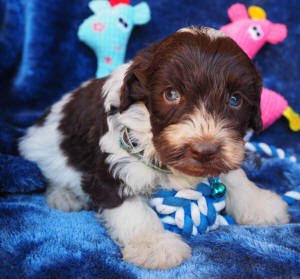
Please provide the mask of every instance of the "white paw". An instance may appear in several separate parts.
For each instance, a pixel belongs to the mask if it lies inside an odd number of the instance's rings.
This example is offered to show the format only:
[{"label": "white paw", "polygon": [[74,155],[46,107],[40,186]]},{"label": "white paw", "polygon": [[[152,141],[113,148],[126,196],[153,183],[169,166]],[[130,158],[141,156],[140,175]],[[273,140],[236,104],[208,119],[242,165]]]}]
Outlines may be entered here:
[{"label": "white paw", "polygon": [[82,210],[83,208],[83,204],[76,197],[71,191],[65,188],[59,188],[51,190],[47,193],[46,194],[47,203],[51,208],[58,209],[65,212],[78,211]]},{"label": "white paw", "polygon": [[234,215],[235,219],[239,224],[263,226],[264,225],[274,225],[285,224],[289,222],[288,207],[287,203],[283,201],[280,196],[268,190],[259,189],[256,195],[252,197],[251,201],[246,204],[244,208],[241,212],[235,212]]},{"label": "white paw", "polygon": [[191,250],[189,246],[181,240],[177,234],[166,232],[156,233],[151,232],[151,233],[139,236],[129,243],[122,249],[123,259],[128,262],[133,263],[139,266],[144,268],[155,269],[166,269],[180,265],[184,260],[188,260],[191,255]]}]

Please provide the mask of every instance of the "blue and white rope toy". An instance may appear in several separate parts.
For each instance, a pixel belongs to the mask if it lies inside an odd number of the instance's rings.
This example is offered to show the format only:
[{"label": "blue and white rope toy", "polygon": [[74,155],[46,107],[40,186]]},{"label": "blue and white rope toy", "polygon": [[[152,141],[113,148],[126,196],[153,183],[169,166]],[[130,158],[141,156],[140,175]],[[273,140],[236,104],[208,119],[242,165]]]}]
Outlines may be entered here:
[{"label": "blue and white rope toy", "polygon": [[300,186],[298,186],[298,187],[291,191],[286,192],[286,193],[281,196],[285,201],[288,205],[292,205],[293,204],[297,201],[300,201]]},{"label": "blue and white rope toy", "polygon": [[284,152],[284,150],[280,148],[275,148],[277,147],[270,145],[265,144],[267,143],[248,142],[246,142],[245,147],[246,150],[248,151],[257,152],[263,155],[268,155],[266,156],[273,157],[283,159],[287,159],[293,162],[296,162],[296,157],[292,155],[290,155]]},{"label": "blue and white rope toy", "polygon": [[188,189],[177,191],[160,190],[151,201],[151,205],[160,217],[165,229],[174,232],[187,235],[194,235],[216,229],[221,225],[227,225],[235,223],[231,216],[224,216],[220,213],[225,207],[225,193],[226,189],[224,184],[220,183],[217,179],[213,179],[199,184],[195,189]]}]

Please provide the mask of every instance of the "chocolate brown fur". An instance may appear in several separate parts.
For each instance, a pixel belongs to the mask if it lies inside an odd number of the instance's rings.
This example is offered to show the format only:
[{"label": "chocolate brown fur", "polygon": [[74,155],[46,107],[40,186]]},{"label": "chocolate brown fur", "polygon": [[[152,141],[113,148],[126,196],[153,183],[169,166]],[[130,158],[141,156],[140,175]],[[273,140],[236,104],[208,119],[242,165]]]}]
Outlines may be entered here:
[{"label": "chocolate brown fur", "polygon": [[107,164],[105,162],[106,154],[102,153],[99,147],[99,140],[107,131],[107,117],[104,110],[101,90],[105,80],[94,79],[85,87],[80,88],[73,93],[71,101],[65,105],[63,112],[64,116],[60,123],[59,128],[63,135],[63,140],[60,145],[61,148],[67,157],[70,165],[79,171],[83,173],[82,187],[84,191],[90,195],[94,207],[100,207],[108,208],[115,207],[121,204],[122,200],[118,194],[120,182],[114,179],[109,173]]}]

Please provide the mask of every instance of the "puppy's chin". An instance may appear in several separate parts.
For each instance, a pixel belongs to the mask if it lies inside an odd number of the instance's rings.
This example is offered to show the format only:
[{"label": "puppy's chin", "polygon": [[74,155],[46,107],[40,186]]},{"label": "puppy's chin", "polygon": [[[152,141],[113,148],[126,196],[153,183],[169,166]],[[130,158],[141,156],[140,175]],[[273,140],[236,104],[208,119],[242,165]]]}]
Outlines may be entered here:
[{"label": "puppy's chin", "polygon": [[187,168],[176,167],[177,170],[189,176],[200,177],[216,177],[220,175],[221,173],[221,172],[214,170],[199,169],[186,167]]},{"label": "puppy's chin", "polygon": [[222,173],[226,173],[230,171],[231,170],[238,168],[238,165],[236,166],[229,167],[225,165],[220,161],[213,161],[205,163],[200,163],[192,158],[185,158],[187,159],[177,161],[176,163],[169,163],[168,165],[173,168],[185,174],[190,176],[201,177],[216,177],[220,175]]}]

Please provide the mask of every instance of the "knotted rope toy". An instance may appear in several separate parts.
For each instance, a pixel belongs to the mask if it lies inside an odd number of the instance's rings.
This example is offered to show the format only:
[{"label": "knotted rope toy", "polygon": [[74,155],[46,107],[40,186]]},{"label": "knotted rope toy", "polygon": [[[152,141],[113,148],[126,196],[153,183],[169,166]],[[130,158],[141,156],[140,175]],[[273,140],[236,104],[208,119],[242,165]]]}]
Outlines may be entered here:
[{"label": "knotted rope toy", "polygon": [[220,213],[225,207],[225,197],[226,187],[223,183],[219,182],[217,178],[207,180],[209,182],[203,182],[197,185],[196,189],[188,189],[177,191],[160,190],[151,201],[151,205],[160,217],[165,229],[174,232],[187,235],[194,235],[216,229],[221,225],[235,224],[233,218],[229,216],[224,216]]}]

